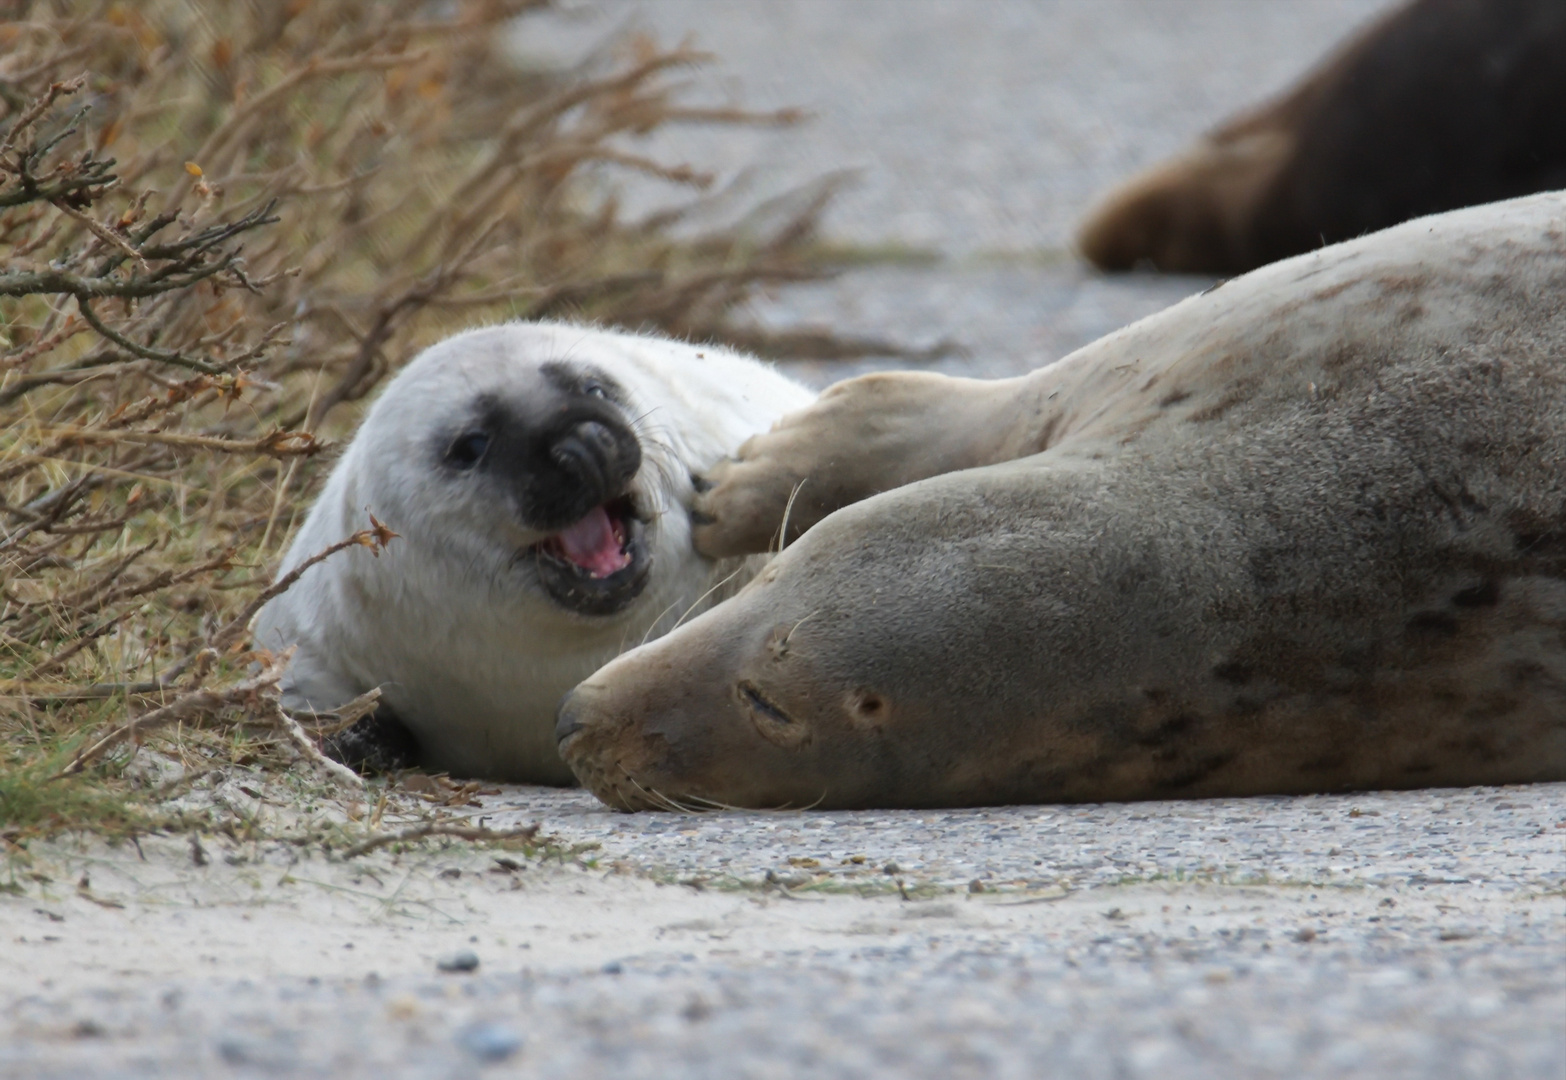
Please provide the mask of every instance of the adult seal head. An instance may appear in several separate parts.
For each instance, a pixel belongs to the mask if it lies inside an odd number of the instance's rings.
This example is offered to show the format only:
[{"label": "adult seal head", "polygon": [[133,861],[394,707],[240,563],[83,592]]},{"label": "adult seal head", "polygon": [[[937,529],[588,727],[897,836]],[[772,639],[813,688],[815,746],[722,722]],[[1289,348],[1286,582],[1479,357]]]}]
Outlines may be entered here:
[{"label": "adult seal head", "polygon": [[[329,711],[372,687],[380,687],[382,708],[349,738],[347,755],[404,764],[406,758],[459,775],[564,784],[572,778],[555,749],[553,715],[561,695],[612,656],[664,631],[747,581],[756,560],[712,560],[693,551],[690,512],[694,474],[812,396],[767,366],[715,348],[563,324],[507,324],[457,335],[427,350],[386,387],[330,477],[281,566],[281,574],[368,523],[368,513],[400,535],[379,555],[351,548],[315,566],[259,613],[253,632],[257,645],[274,650],[297,647],[284,687],[286,707]],[[387,739],[403,736],[385,760]]]},{"label": "adult seal head", "polygon": [[1566,195],[1550,194],[1428,218],[1266,268],[1172,307],[1020,379],[990,382],[894,372],[841,383],[710,474],[697,546],[723,555],[763,547],[783,518],[807,530],[734,599],[592,675],[563,704],[557,729],[564,755],[584,784],[612,806],[926,806],[1235,795],[1566,780]]}]

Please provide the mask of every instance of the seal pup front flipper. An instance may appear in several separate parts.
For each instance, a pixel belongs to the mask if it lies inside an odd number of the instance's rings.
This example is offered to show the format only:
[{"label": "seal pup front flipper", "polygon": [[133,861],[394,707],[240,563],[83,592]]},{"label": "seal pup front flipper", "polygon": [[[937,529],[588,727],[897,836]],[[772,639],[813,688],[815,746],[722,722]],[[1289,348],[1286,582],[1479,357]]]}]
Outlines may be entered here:
[{"label": "seal pup front flipper", "polygon": [[332,758],[362,774],[383,774],[415,767],[420,763],[420,746],[417,738],[388,707],[383,705],[354,722],[351,726],[323,740],[323,751]]}]

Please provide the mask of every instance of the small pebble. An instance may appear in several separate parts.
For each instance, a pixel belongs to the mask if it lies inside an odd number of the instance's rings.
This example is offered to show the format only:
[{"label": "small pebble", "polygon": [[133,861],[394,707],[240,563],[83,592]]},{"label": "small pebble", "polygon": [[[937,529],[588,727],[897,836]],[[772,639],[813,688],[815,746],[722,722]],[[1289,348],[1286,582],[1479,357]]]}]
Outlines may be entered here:
[{"label": "small pebble", "polygon": [[503,1024],[495,1022],[481,1022],[465,1029],[458,1037],[459,1044],[470,1054],[481,1061],[496,1062],[508,1059],[518,1052],[524,1042],[522,1036]]},{"label": "small pebble", "polygon": [[476,971],[481,964],[476,953],[470,950],[460,950],[437,960],[436,966],[439,971],[450,973],[466,973]]}]

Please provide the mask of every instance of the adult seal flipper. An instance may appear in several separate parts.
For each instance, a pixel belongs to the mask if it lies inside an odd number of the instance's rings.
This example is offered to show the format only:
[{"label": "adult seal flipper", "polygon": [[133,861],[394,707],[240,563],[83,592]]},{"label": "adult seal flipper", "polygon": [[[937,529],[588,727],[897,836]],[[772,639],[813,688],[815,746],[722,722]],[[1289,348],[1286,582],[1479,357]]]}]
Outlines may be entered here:
[{"label": "adult seal flipper", "polygon": [[[989,396],[959,387],[950,417],[931,405],[901,438],[962,447],[964,471],[926,477],[829,512],[733,600],[601,669],[565,700],[557,728],[563,754],[582,782],[612,806],[914,806],[1235,795],[1566,780],[1566,196],[1550,194],[1429,218],[1263,269],[1118,332]],[[813,408],[783,423],[785,443],[755,442],[742,464],[760,487],[787,476],[852,499],[877,473],[906,474],[894,423],[868,424],[885,393],[860,395],[866,422],[851,426],[853,389],[838,392],[832,428],[812,428]],[[718,484],[702,503],[719,540],[776,532],[784,506],[738,498],[742,484]],[[983,461],[983,446],[1039,451],[1015,460]],[[870,453],[854,457],[854,437],[873,428]],[[744,519],[725,533],[727,507]]]}]

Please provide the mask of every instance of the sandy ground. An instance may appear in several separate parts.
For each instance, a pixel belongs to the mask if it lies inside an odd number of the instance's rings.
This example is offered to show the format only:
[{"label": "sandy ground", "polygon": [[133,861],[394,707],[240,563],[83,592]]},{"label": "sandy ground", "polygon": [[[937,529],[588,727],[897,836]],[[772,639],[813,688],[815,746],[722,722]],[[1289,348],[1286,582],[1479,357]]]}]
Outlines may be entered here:
[{"label": "sandy ground", "polygon": [[[35,848],[33,861],[0,866],[0,1077],[309,1076],[788,1077],[1566,1077],[1566,783],[1523,788],[973,811],[679,815],[613,815],[581,792],[509,787],[468,811],[496,828],[537,820],[566,847],[553,861],[439,846],[344,861],[317,848],[198,837],[160,837],[117,848],[64,842]],[[817,122],[787,134],[690,132],[640,149],[717,164],[722,181],[765,194],[847,166],[860,176],[829,218],[830,235],[851,244],[932,250],[937,263],[875,267],[758,300],[755,317],[771,324],[822,323],[920,344],[952,337],[967,349],[942,368],[990,375],[1026,370],[1206,285],[1194,279],[1097,277],[1068,258],[1069,229],[1096,191],[1298,74],[1327,45],[1380,7],[1371,0],[1105,0],[1096,3],[929,0],[624,0],[562,15],[528,47],[555,58],[578,56],[613,25],[642,25],[667,42],[689,34],[726,60],[716,73],[693,76],[709,99],[813,108]],[[801,367],[818,384],[875,363]],[[655,207],[669,192],[637,187],[629,197]]]},{"label": "sandy ground", "polygon": [[[143,838],[140,847],[54,844],[13,875],[0,909],[0,1075],[21,1077],[245,1075],[468,1075],[487,1067],[541,1076],[864,1076],[884,1071],[931,1076],[1558,1076],[1566,1059],[1566,784],[1516,788],[1175,803],[910,812],[671,815],[614,815],[580,792],[507,787],[466,812],[496,827],[538,820],[565,852],[543,862],[461,846],[343,860],[313,848],[202,837]],[[473,970],[442,972],[462,957]]]}]

